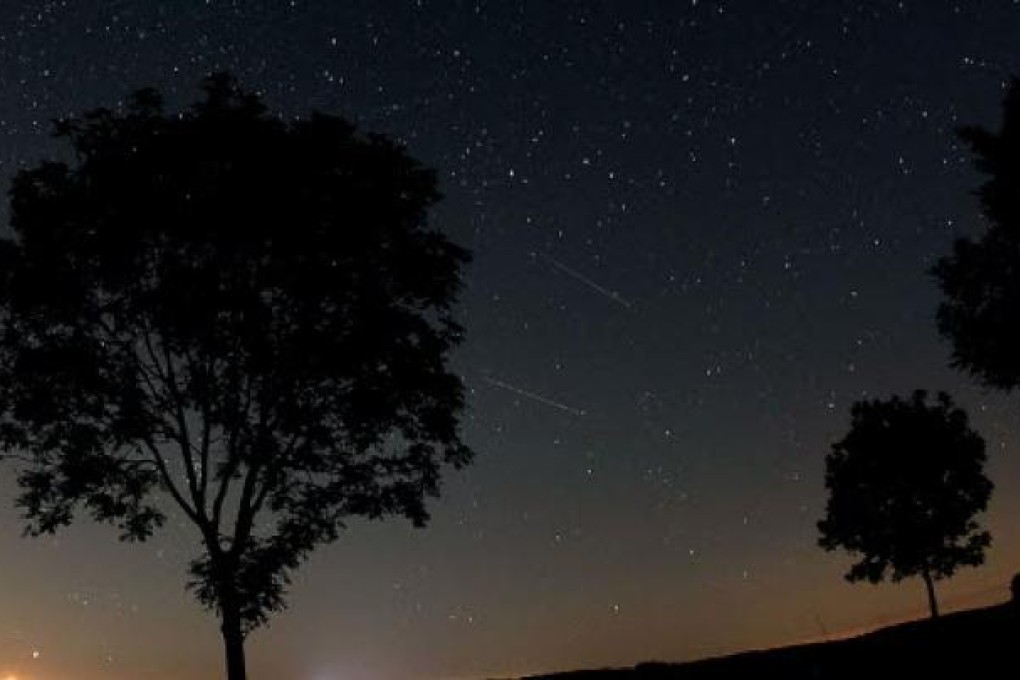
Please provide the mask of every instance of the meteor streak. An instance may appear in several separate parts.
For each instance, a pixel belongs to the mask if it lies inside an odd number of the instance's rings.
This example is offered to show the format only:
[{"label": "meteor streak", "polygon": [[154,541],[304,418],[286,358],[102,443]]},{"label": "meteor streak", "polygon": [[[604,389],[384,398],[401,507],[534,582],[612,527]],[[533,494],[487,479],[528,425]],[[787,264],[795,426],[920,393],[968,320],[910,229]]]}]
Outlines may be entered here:
[{"label": "meteor streak", "polygon": [[623,306],[628,309],[632,307],[631,303],[625,299],[618,293],[605,288],[581,273],[575,270],[549,255],[543,253],[539,255],[550,264],[561,271],[581,282],[611,300]]},{"label": "meteor streak", "polygon": [[575,408],[565,404],[496,379],[487,376],[483,376],[483,380],[490,385],[510,392],[545,405],[568,413],[581,418],[587,414],[585,410]]}]

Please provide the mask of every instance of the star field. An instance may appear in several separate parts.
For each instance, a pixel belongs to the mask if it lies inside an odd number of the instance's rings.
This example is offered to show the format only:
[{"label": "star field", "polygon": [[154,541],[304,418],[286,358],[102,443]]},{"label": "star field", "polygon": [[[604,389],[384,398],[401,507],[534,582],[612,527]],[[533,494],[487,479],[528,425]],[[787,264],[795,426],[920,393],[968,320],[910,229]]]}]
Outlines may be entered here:
[{"label": "star field", "polygon": [[[473,466],[448,477],[428,528],[358,522],[297,573],[287,610],[247,644],[252,678],[472,678],[695,657],[827,637],[924,613],[921,584],[874,586],[844,584],[845,560],[817,548],[825,452],[847,428],[852,401],[925,387],[952,391],[987,440],[995,492],[986,522],[995,540],[987,564],[940,585],[948,609],[1001,599],[1020,562],[1020,457],[1016,400],[978,389],[947,367],[948,349],[934,330],[938,286],[926,272],[957,237],[984,228],[972,190],[980,180],[953,129],[966,123],[997,127],[1004,82],[1019,69],[1020,2],[721,0],[594,2],[575,0],[405,1],[15,0],[0,7],[0,171],[5,184],[19,167],[63,152],[48,135],[51,118],[117,102],[135,88],[154,84],[176,108],[192,101],[204,73],[228,68],[285,117],[332,111],[405,142],[413,155],[439,170],[444,197],[432,220],[474,253],[460,307],[467,337],[454,362],[469,391],[464,438],[479,454]],[[22,539],[16,510],[8,501],[0,514],[0,667],[21,680],[218,678],[220,654],[217,626],[183,592],[183,565],[196,548],[187,526],[173,525],[145,546],[120,546],[112,530],[83,523],[51,539]],[[0,499],[13,499],[12,473],[5,469]]]}]

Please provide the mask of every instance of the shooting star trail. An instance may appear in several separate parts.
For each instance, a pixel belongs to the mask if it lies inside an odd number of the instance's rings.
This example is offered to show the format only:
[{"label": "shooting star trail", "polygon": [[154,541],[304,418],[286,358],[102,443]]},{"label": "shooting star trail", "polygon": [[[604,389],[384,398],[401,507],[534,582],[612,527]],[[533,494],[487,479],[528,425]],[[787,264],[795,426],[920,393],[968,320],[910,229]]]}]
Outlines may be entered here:
[{"label": "shooting star trail", "polygon": [[539,255],[550,264],[561,271],[581,282],[611,300],[623,306],[628,309],[632,308],[631,303],[622,297],[619,293],[610,290],[600,285],[594,281],[556,259],[543,253]]},{"label": "shooting star trail", "polygon": [[483,380],[487,383],[493,386],[513,393],[545,405],[568,413],[578,417],[583,417],[587,414],[585,410],[575,408],[565,404],[501,381],[487,376],[483,376]]}]

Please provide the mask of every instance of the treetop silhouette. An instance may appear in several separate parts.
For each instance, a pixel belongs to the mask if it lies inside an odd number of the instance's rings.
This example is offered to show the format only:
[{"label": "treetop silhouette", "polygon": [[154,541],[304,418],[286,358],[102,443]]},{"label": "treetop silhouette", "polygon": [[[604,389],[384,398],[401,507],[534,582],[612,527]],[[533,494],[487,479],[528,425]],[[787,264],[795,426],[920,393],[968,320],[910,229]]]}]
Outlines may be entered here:
[{"label": "treetop silhouette", "polygon": [[447,366],[448,354],[463,336],[452,312],[468,253],[427,224],[427,212],[439,199],[435,174],[382,135],[361,135],[343,118],[321,114],[291,122],[269,114],[260,100],[220,73],[205,80],[203,100],[179,114],[166,112],[155,90],[137,91],[122,110],[101,109],[56,123],[56,133],[76,152],[73,163],[46,162],[18,173],[10,196],[14,238],[0,241],[0,447],[19,463],[20,505],[32,534],[51,533],[83,513],[116,526],[125,540],[146,540],[176,505],[196,529],[202,553],[191,562],[189,588],[221,618],[229,679],[244,678],[243,637],[283,606],[289,575],[316,545],[334,540],[350,517],[407,516],[417,525],[427,521],[426,497],[437,495],[442,465],[463,466],[472,456],[458,434],[463,385]]},{"label": "treetop silhouette", "polygon": [[834,445],[826,460],[825,484],[830,494],[823,519],[818,524],[820,546],[829,551],[841,548],[860,559],[846,573],[847,580],[877,583],[888,577],[894,582],[919,575],[925,583],[931,615],[939,615],[933,581],[951,577],[959,567],[981,565],[992,537],[981,529],[973,517],[986,509],[993,486],[982,471],[986,458],[984,440],[969,425],[966,412],[956,407],[948,395],[939,392],[932,403],[925,392],[918,390],[908,400],[895,396],[887,400],[864,400],[853,404],[850,432]]},{"label": "treetop silhouette", "polygon": [[975,165],[988,178],[977,191],[983,212],[989,224],[988,230],[978,239],[962,238],[956,241],[952,254],[942,258],[932,270],[945,296],[938,310],[938,327],[941,334],[952,342],[952,365],[966,371],[986,386],[1007,391],[1020,387],[1020,282],[1020,81],[1014,78],[1005,97],[1001,130],[997,133],[974,127],[962,127],[957,133],[975,154]]}]

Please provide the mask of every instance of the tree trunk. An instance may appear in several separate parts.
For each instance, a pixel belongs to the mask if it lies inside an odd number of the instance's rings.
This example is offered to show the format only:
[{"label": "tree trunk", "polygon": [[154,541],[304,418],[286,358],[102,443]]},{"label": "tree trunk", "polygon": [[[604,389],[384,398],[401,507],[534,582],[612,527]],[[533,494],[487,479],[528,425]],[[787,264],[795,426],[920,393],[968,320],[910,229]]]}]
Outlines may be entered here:
[{"label": "tree trunk", "polygon": [[236,603],[231,596],[226,596],[221,606],[221,630],[225,648],[226,676],[227,680],[246,680],[246,675],[244,645],[244,638],[239,611]]},{"label": "tree trunk", "polygon": [[939,618],[939,612],[935,592],[934,581],[928,569],[926,568],[922,570],[922,577],[926,587],[929,605],[931,614],[931,618]]}]

